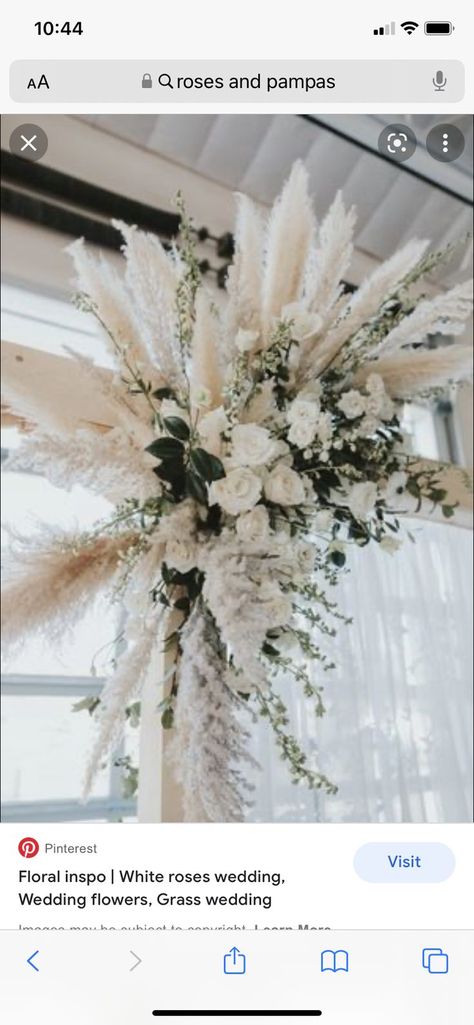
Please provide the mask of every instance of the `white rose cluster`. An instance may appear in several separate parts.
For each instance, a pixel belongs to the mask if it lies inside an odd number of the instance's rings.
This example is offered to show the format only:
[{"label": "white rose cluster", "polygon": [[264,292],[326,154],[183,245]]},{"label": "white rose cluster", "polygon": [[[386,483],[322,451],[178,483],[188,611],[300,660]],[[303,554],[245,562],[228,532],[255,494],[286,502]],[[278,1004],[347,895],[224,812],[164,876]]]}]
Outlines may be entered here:
[{"label": "white rose cluster", "polygon": [[363,418],[356,432],[362,436],[369,436],[375,432],[381,421],[390,421],[394,414],[394,404],[386,392],[382,377],[376,373],[371,373],[364,384],[365,392],[354,389],[348,391],[343,394],[338,403],[338,407],[349,420]]},{"label": "white rose cluster", "polygon": [[248,511],[256,505],[260,498],[262,490],[262,481],[249,467],[234,468],[224,477],[211,483],[209,487],[209,502],[211,506],[217,504],[227,513],[235,516]]},{"label": "white rose cluster", "polygon": [[316,394],[302,394],[294,399],[287,410],[287,421],[290,426],[288,437],[289,442],[298,448],[304,450],[310,447],[316,440],[324,453],[328,451],[333,434],[332,419],[330,413],[321,411],[319,399]]},{"label": "white rose cluster", "polygon": [[295,471],[284,463],[279,463],[271,472],[265,481],[264,486],[265,497],[272,503],[283,506],[294,506],[304,503],[306,495],[304,482],[301,476]]},{"label": "white rose cluster", "polygon": [[230,456],[232,463],[241,466],[254,467],[268,465],[278,454],[278,442],[273,439],[268,429],[252,423],[236,425],[231,432],[231,452]]}]

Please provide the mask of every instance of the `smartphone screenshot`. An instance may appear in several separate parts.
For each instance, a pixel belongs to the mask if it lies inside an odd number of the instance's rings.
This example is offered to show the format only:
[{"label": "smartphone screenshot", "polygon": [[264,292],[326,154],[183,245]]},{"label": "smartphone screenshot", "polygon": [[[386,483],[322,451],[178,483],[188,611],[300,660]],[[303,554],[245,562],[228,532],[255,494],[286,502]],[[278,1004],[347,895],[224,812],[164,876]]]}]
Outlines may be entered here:
[{"label": "smartphone screenshot", "polygon": [[350,1025],[469,1025],[474,1020],[473,965],[472,386],[473,15],[466,4],[417,1],[411,7],[343,4],[194,3],[116,5],[27,1],[3,12],[1,91],[2,613],[0,959],[2,1020],[10,1025],[143,1025],[197,1022]]}]

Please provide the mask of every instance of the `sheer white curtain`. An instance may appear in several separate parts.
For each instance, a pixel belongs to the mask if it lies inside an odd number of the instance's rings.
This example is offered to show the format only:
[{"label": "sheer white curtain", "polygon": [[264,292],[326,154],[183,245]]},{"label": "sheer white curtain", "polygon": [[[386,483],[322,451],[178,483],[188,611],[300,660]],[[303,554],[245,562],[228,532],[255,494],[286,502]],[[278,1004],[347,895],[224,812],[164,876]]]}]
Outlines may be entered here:
[{"label": "sheer white curtain", "polygon": [[307,749],[317,752],[321,769],[340,787],[334,798],[290,784],[286,766],[280,762],[264,720],[258,728],[255,753],[263,769],[256,780],[255,805],[248,817],[253,821],[396,822],[437,822],[464,821],[472,819],[472,675],[471,656],[472,534],[456,527],[416,522],[407,525],[416,537],[415,545],[406,537],[401,551],[390,557],[374,544],[362,550],[352,547],[349,559],[350,570],[338,587],[338,600],[344,613],[355,618],[351,626],[340,625],[337,637],[330,642],[337,668],[324,675],[327,715],[317,721],[294,681],[282,680],[282,691],[288,704],[295,732]]}]

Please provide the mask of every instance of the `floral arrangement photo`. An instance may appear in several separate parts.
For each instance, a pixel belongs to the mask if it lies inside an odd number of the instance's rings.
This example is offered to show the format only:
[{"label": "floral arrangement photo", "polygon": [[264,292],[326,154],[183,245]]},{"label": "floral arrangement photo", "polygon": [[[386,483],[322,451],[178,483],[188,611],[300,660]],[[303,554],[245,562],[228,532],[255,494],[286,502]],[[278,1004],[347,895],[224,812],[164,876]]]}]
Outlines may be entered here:
[{"label": "floral arrangement photo", "polygon": [[[40,471],[55,485],[70,488],[77,482],[111,502],[111,514],[86,533],[40,529],[34,538],[12,537],[12,561],[3,596],[4,642],[16,644],[36,630],[54,641],[76,622],[100,592],[124,611],[118,653],[99,700],[94,701],[97,735],[85,772],[86,796],[102,763],[113,751],[159,653],[163,667],[159,717],[174,741],[167,749],[189,821],[241,821],[252,798],[250,779],[255,769],[250,736],[257,718],[264,717],[295,784],[335,794],[338,781],[328,778],[295,738],[277,680],[284,673],[307,698],[309,715],[324,715],[328,673],[337,658],[336,627],[347,627],[332,593],[346,562],[347,545],[377,545],[394,558],[403,538],[402,515],[427,504],[448,519],[455,511],[435,467],[411,454],[402,426],[403,405],[470,376],[473,350],[465,343],[427,348],[427,335],[460,335],[473,306],[470,281],[435,295],[423,292],[423,281],[451,252],[430,252],[428,241],[412,240],[378,268],[352,293],[343,287],[351,261],[355,216],[338,194],[320,225],[316,221],[304,166],[297,162],[268,216],[245,196],[239,196],[232,258],[224,298],[209,293],[202,281],[192,224],[181,196],[177,196],[182,231],[167,251],[156,237],[122,223],[124,274],[77,240],[70,248],[77,276],[77,305],[97,319],[115,365],[110,373],[76,351],[69,352],[114,414],[111,429],[73,425],[41,407],[40,397],[6,388],[7,404],[37,425],[9,460],[14,469]],[[335,658],[327,657],[327,639],[332,640]]]}]

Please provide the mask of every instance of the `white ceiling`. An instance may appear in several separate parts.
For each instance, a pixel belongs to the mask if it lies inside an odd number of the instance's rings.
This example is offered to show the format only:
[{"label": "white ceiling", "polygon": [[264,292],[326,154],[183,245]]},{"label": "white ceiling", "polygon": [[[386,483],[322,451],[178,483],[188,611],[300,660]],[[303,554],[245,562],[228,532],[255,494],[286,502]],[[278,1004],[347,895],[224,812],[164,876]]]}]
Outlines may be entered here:
[{"label": "white ceiling", "polygon": [[[323,214],[337,189],[341,189],[347,203],[356,205],[358,212],[356,247],[378,259],[385,258],[412,236],[429,237],[437,249],[452,240],[464,237],[471,231],[471,211],[469,205],[405,171],[402,166],[391,164],[331,131],[330,124],[375,149],[383,123],[409,120],[418,137],[419,146],[410,166],[447,187],[467,195],[471,178],[472,126],[469,118],[455,118],[466,137],[466,148],[462,158],[454,164],[442,164],[429,157],[423,144],[427,131],[435,119],[430,116],[369,117],[361,115],[333,116],[322,125],[311,123],[296,115],[240,115],[234,114],[122,115],[88,115],[82,118],[95,127],[195,171],[234,190],[244,191],[263,203],[270,203],[278,192],[295,158],[303,159],[309,172],[311,187],[319,214]],[[447,283],[470,271],[470,244],[460,247],[449,269],[443,269],[443,283]]]}]

